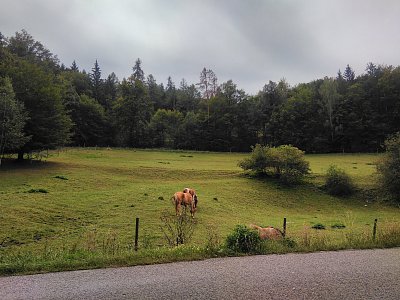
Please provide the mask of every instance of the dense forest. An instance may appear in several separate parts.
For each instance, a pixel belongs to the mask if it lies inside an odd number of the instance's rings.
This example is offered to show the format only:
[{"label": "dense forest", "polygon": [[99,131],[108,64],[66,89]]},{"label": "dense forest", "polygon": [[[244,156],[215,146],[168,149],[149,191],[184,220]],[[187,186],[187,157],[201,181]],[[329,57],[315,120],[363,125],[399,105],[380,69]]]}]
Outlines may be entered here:
[{"label": "dense forest", "polygon": [[374,152],[380,150],[385,139],[388,135],[400,130],[400,67],[367,63],[365,73],[356,76],[349,64],[333,78],[327,77],[292,87],[283,79],[278,82],[269,81],[256,95],[250,95],[241,89],[231,80],[220,84],[215,73],[207,68],[201,69],[198,83],[189,83],[183,78],[178,84],[169,76],[165,86],[143,70],[141,60],[137,59],[133,67],[131,76],[120,81],[114,73],[103,76],[99,62],[95,59],[93,67],[89,72],[80,69],[75,60],[68,68],[43,45],[23,30],[10,37],[6,37],[0,33],[0,129],[1,153],[18,153],[20,158],[26,153],[68,145],[77,146],[104,146],[161,148],[225,151],[249,151],[251,146],[257,143],[274,146],[290,144],[308,152]]}]

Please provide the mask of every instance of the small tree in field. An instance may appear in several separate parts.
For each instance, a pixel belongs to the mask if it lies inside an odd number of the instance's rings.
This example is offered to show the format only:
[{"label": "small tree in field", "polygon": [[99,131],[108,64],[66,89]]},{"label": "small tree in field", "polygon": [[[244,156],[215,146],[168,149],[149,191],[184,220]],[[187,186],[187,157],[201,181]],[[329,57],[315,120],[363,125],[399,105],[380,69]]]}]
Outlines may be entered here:
[{"label": "small tree in field", "polygon": [[325,187],[326,191],[331,195],[338,196],[349,196],[354,192],[355,188],[351,178],[345,171],[341,169],[334,165],[331,165],[328,169],[326,174]]},{"label": "small tree in field", "polygon": [[377,170],[379,174],[379,178],[380,186],[384,193],[388,195],[390,199],[400,203],[400,132],[398,132],[392,136],[385,141],[386,152],[383,158],[378,162],[377,166]]},{"label": "small tree in field", "polygon": [[289,145],[283,145],[276,148],[275,153],[275,166],[276,174],[279,178],[282,183],[289,184],[295,184],[300,182],[304,176],[309,173],[309,164],[304,158],[304,152],[297,148]]},{"label": "small tree in field", "polygon": [[257,144],[256,146],[252,147],[252,152],[250,157],[239,162],[238,165],[245,170],[251,170],[255,172],[259,175],[262,174],[272,175],[278,177],[281,183],[288,184],[294,184],[299,183],[302,179],[309,171],[309,163],[304,158],[304,152],[295,147],[288,145],[284,145],[277,147],[268,147]]},{"label": "small tree in field", "polygon": [[182,244],[188,243],[191,239],[195,228],[195,220],[189,215],[188,215],[186,207],[184,207],[183,212],[179,215],[176,216],[166,211],[163,212],[161,216],[162,225],[160,227],[164,237],[170,246],[178,246]]}]

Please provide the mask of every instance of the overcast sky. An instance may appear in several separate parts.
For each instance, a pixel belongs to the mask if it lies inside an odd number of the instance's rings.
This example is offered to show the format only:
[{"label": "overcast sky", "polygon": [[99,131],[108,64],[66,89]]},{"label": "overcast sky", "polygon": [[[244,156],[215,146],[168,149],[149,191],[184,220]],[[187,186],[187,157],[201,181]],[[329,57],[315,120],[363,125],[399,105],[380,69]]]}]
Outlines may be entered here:
[{"label": "overcast sky", "polygon": [[171,76],[176,85],[184,78],[190,83],[197,83],[203,66],[213,70],[221,83],[230,79],[247,92],[254,95],[268,80],[278,81],[284,77],[291,85],[329,76],[335,76],[339,68],[343,70],[348,63],[358,74],[363,73],[368,62],[400,66],[400,1],[396,0],[316,0],[312,1],[256,0],[61,0],[0,0],[0,32],[9,37],[17,31],[24,29],[53,52],[68,67],[75,59],[79,68],[90,71],[97,58],[104,78],[113,71],[121,79],[130,75],[135,61],[139,56],[146,76],[152,73],[159,84]]}]

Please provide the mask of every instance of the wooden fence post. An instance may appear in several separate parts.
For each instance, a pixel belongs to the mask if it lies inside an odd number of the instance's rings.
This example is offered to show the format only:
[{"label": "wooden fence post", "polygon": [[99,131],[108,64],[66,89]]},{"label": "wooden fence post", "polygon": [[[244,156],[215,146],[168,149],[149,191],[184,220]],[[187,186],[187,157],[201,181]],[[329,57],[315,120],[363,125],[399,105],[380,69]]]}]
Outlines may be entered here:
[{"label": "wooden fence post", "polygon": [[139,218],[136,218],[136,222],[135,235],[135,243],[134,247],[135,251],[138,251],[138,244],[139,228]]},{"label": "wooden fence post", "polygon": [[378,219],[377,219],[374,220],[373,233],[373,239],[375,242],[376,236],[377,223]]},{"label": "wooden fence post", "polygon": [[286,217],[284,217],[283,226],[283,237],[287,236],[286,235]]}]

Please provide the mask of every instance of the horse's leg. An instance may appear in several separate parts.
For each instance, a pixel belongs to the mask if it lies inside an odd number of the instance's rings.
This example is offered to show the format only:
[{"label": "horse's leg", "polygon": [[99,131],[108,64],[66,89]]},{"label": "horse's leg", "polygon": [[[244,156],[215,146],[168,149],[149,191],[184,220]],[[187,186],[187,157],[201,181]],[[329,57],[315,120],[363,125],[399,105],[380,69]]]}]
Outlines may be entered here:
[{"label": "horse's leg", "polygon": [[194,206],[194,201],[193,203],[192,201],[190,210],[191,214],[191,217],[194,218],[195,207]]},{"label": "horse's leg", "polygon": [[184,208],[184,204],[185,203],[181,202],[179,204],[179,215],[181,216],[183,212]]}]

